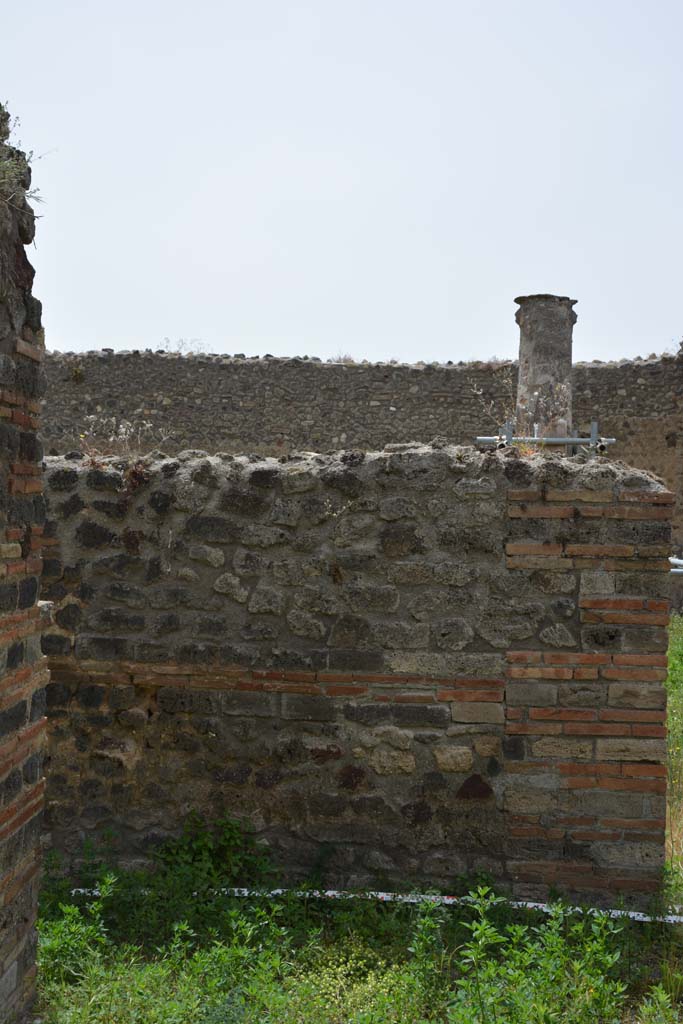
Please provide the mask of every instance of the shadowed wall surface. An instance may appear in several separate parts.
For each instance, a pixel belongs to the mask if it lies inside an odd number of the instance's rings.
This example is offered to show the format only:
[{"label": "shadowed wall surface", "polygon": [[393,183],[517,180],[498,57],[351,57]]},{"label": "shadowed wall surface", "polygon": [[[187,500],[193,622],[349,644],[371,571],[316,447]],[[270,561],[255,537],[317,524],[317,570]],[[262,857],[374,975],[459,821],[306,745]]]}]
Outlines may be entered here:
[{"label": "shadowed wall surface", "polygon": [[33,270],[24,252],[34,235],[34,216],[23,196],[30,183],[30,171],[22,154],[6,144],[8,117],[0,106],[0,1022],[12,1019],[30,1005],[34,993],[37,895],[40,863],[40,828],[43,805],[42,750],[44,744],[46,664],[40,650],[41,614],[36,606],[44,514],[41,474],[42,448],[36,437],[37,419],[44,384],[40,366],[43,350],[40,304],[32,295]]},{"label": "shadowed wall surface", "polygon": [[517,451],[483,454],[468,448],[395,444],[378,453],[348,452],[275,458],[185,455],[141,460],[48,458],[49,512],[44,596],[56,602],[55,625],[43,639],[51,661],[49,825],[54,846],[77,858],[83,839],[113,829],[123,856],[135,863],[194,808],[211,818],[226,810],[248,818],[292,878],[324,866],[328,880],[358,885],[381,880],[447,884],[462,872],[486,871],[521,895],[542,896],[555,886],[576,897],[641,902],[658,884],[663,859],[666,773],[664,726],[671,494],[646,473],[600,461],[519,456]]}]

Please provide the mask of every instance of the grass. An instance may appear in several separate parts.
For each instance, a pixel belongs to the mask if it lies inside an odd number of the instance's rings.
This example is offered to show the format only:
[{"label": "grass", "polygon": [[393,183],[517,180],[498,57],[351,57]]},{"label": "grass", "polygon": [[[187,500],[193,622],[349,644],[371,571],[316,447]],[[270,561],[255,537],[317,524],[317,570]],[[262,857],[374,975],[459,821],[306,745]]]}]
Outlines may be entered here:
[{"label": "grass", "polygon": [[[216,893],[216,889],[239,882],[267,885],[273,880],[262,849],[232,821],[227,818],[210,830],[197,820],[189,823],[184,836],[160,850],[155,871],[111,873],[89,853],[79,881],[98,890],[97,896],[72,896],[68,884],[52,866],[44,889],[40,926],[40,1015],[44,1024],[439,1024],[670,1024],[683,1021],[683,928],[616,922],[603,915],[578,916],[559,905],[548,915],[514,911],[484,884],[473,889],[471,906],[447,910],[434,905],[379,904],[362,900],[340,903],[290,897],[237,899]],[[670,769],[669,889],[676,899],[683,886],[683,619],[672,628],[669,677]]]}]

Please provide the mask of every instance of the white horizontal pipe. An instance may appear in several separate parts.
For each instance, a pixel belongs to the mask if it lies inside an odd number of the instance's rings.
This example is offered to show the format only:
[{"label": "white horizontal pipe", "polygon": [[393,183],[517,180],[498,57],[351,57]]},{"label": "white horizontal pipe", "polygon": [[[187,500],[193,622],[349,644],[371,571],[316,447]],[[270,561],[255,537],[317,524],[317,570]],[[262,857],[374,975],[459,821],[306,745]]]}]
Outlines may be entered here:
[{"label": "white horizontal pipe", "polygon": [[[214,895],[223,895],[244,898],[254,897],[265,898],[276,898],[286,895],[311,899],[348,900],[357,899],[388,903],[419,904],[425,902],[449,907],[470,905],[473,901],[473,897],[415,893],[406,894],[378,891],[357,892],[340,890],[303,890],[283,888],[264,890],[241,888],[222,888],[214,891]],[[674,914],[656,915],[649,915],[642,912],[617,909],[586,908],[571,906],[565,908],[569,913],[582,914],[605,914],[612,918],[625,918],[636,922],[651,923],[683,924],[683,915]],[[548,914],[555,909],[552,905],[540,902],[516,900],[503,897],[508,906],[519,909],[528,909]],[[71,895],[98,897],[101,892],[97,889],[86,889],[79,888],[71,890]],[[675,906],[675,910],[683,909]]]}]

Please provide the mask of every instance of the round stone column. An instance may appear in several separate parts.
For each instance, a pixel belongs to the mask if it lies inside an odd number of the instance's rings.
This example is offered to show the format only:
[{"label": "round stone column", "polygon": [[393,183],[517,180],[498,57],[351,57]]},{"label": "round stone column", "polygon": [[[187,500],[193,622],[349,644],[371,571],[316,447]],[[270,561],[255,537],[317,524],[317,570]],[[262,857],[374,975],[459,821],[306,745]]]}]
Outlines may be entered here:
[{"label": "round stone column", "polygon": [[519,436],[534,434],[534,424],[538,424],[538,436],[569,436],[572,428],[572,397],[571,382],[573,325],[578,320],[573,308],[576,301],[564,296],[541,294],[519,297],[514,300],[520,307],[516,313],[516,320],[520,327],[519,367],[515,432]]}]

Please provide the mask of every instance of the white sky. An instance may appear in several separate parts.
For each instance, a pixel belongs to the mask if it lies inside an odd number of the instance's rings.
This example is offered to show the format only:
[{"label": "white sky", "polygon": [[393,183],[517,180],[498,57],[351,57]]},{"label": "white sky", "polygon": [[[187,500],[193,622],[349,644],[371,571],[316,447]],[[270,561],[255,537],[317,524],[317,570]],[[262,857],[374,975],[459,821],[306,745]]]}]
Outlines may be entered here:
[{"label": "white sky", "polygon": [[4,9],[1,97],[21,119],[20,140],[40,155],[33,176],[45,198],[33,260],[38,272],[35,290],[44,303],[48,348],[159,348],[164,338],[199,338],[208,351],[439,360],[517,355],[514,296],[544,290],[576,297],[575,359],[622,358],[677,347],[683,331],[681,272],[683,153],[683,5],[675,0],[291,0],[163,0],[36,0]]}]

